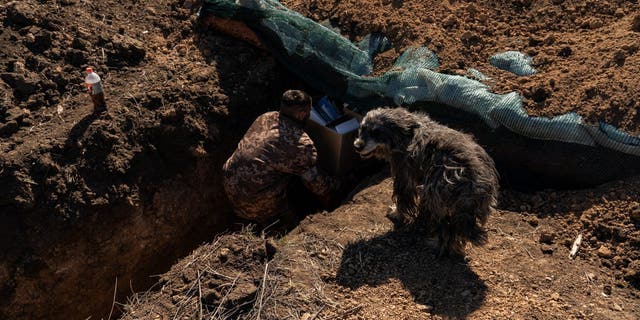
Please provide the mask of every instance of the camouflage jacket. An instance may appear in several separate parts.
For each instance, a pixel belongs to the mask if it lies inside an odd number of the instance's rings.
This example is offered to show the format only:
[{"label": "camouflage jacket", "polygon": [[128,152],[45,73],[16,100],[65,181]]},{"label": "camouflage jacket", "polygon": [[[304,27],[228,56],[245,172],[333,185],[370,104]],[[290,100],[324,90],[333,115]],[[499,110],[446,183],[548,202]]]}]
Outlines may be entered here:
[{"label": "camouflage jacket", "polygon": [[263,114],[257,118],[239,143],[236,150],[223,166],[224,184],[227,194],[237,214],[243,218],[256,221],[266,221],[288,210],[286,194],[290,178],[294,176],[300,176],[306,187],[317,195],[322,196],[338,188],[338,182],[333,178],[320,174],[316,168],[317,152],[313,142],[304,130],[301,124],[290,118],[274,111]]}]

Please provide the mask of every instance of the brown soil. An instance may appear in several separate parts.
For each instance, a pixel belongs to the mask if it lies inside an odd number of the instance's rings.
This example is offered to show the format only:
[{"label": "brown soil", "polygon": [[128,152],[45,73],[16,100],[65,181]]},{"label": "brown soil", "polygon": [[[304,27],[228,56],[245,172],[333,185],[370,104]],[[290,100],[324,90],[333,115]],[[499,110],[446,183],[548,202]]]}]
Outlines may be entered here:
[{"label": "brown soil", "polygon": [[[116,285],[118,300],[155,282],[149,275],[164,272],[175,260],[229,225],[232,215],[220,184],[219,168],[253,119],[276,104],[284,76],[272,58],[236,40],[203,33],[195,39],[195,15],[178,1],[106,1],[92,2],[69,0],[65,1],[13,1],[0,4],[0,140],[0,319],[31,319],[108,318]],[[84,67],[91,65],[104,81],[108,114],[92,113],[91,99],[83,89]],[[240,64],[247,69],[235,70]]]},{"label": "brown soil", "polygon": [[[232,309],[233,318],[255,319],[258,312],[265,319],[430,319],[457,318],[484,319],[635,319],[640,312],[639,274],[640,258],[640,237],[637,195],[640,190],[640,179],[633,179],[583,191],[548,191],[531,194],[504,192],[500,211],[490,217],[488,224],[489,242],[485,247],[468,247],[468,259],[464,261],[435,259],[436,247],[433,241],[412,230],[393,230],[391,222],[385,217],[391,194],[391,179],[374,179],[373,183],[332,213],[320,213],[307,217],[292,233],[274,242],[279,248],[271,261],[264,259],[265,241],[256,238],[247,246],[246,234],[227,235],[195,251],[162,276],[161,290],[136,296],[126,307],[125,319],[212,318]],[[579,232],[585,239],[575,260],[568,258],[571,245]],[[242,304],[229,304],[240,295]]]},{"label": "brown soil", "polygon": [[[345,35],[355,39],[375,31],[383,31],[396,47],[378,58],[377,70],[385,70],[408,46],[425,45],[438,54],[441,63],[440,72],[465,75],[467,68],[476,68],[494,80],[488,82],[496,92],[519,91],[524,98],[523,106],[530,114],[549,117],[574,111],[590,123],[607,122],[635,134],[640,134],[640,93],[636,89],[640,84],[640,32],[633,30],[634,21],[640,14],[640,4],[636,1],[613,0],[601,1],[525,0],[521,1],[464,1],[384,0],[378,1],[356,0],[337,1],[329,0],[284,0],[286,5],[317,21],[328,20],[340,28]],[[493,67],[488,62],[491,55],[508,50],[519,50],[534,57],[533,63],[539,74],[527,77],[520,77]]]},{"label": "brown soil", "polygon": [[[229,226],[231,211],[220,187],[219,168],[254,117],[276,105],[281,89],[299,86],[269,55],[236,40],[195,28],[195,15],[178,0],[145,1],[7,1],[0,5],[0,201],[0,319],[32,319],[107,318],[112,308],[114,285],[118,303],[157,280],[148,276],[166,271],[174,260]],[[312,215],[291,234],[277,241],[275,257],[266,241],[237,233],[196,251],[162,277],[166,289],[134,296],[125,318],[151,318],[143,314],[159,313],[172,319],[176,313],[197,312],[255,317],[257,312],[268,318],[436,318],[440,317],[515,318],[632,318],[638,313],[640,180],[632,179],[591,190],[567,192],[548,191],[531,194],[504,192],[501,211],[490,220],[491,243],[486,247],[470,249],[470,262],[434,261],[430,241],[409,231],[393,231],[384,214],[390,198],[389,180],[372,185],[335,212]],[[534,114],[553,115],[575,110],[592,122],[602,119],[637,133],[638,119],[638,31],[632,31],[639,9],[637,1],[549,2],[465,2],[384,1],[380,3],[361,1],[286,1],[287,5],[318,20],[331,19],[354,39],[373,31],[386,31],[397,47],[377,59],[381,71],[410,44],[425,44],[440,54],[442,72],[459,73],[472,66],[492,77],[495,90],[524,92],[526,107]],[[534,55],[540,75],[520,78],[487,65],[489,55],[509,49],[521,50]],[[92,65],[103,79],[109,113],[95,115],[82,85],[84,67]],[[567,246],[580,231],[586,237],[578,258],[567,260]]]}]

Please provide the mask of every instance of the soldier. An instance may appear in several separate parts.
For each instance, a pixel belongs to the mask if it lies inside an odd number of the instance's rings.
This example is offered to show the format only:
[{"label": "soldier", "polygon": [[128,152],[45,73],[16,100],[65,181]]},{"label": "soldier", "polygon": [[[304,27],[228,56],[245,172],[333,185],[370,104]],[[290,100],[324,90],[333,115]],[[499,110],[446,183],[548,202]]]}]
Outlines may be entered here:
[{"label": "soldier", "polygon": [[259,223],[263,226],[276,219],[287,219],[292,217],[287,196],[287,188],[293,177],[299,176],[306,188],[319,197],[326,198],[333,191],[338,189],[339,183],[337,179],[321,174],[316,166],[317,152],[313,142],[303,129],[305,121],[309,118],[311,109],[311,99],[305,92],[290,89],[283,94],[279,113],[275,111],[265,113],[257,118],[240,141],[236,150],[226,162],[223,167],[224,187],[237,215],[242,218]]}]

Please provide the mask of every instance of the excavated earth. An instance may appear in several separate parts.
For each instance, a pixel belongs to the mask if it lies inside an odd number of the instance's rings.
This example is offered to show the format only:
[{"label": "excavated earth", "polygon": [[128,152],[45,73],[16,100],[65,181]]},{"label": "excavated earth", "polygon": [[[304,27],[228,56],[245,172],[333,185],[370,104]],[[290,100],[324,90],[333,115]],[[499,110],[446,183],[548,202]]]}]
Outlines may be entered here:
[{"label": "excavated earth", "polygon": [[[640,242],[637,195],[640,190],[640,180],[636,178],[582,191],[546,191],[530,194],[503,192],[501,209],[488,220],[489,243],[482,247],[468,247],[466,261],[437,259],[435,243],[415,230],[395,230],[385,214],[390,204],[392,180],[381,175],[363,183],[363,189],[332,213],[322,212],[309,216],[292,232],[279,239],[262,239],[245,232],[223,236],[199,248],[176,264],[160,278],[155,291],[134,295],[125,308],[125,319],[346,319],[636,319],[640,311],[640,299],[638,269]],[[575,259],[568,258],[571,245],[579,233],[585,238]]]},{"label": "excavated earth", "polygon": [[[390,180],[382,175],[363,184],[362,190],[333,212],[319,212],[306,218],[293,232],[281,238],[261,238],[246,230],[215,237],[221,230],[237,229],[220,184],[220,167],[255,116],[274,108],[283,88],[305,88],[266,52],[198,26],[194,9],[179,0],[146,1],[25,0],[0,3],[0,295],[0,319],[108,319],[123,312],[126,319],[220,318],[321,319],[539,318],[636,319],[640,311],[640,179],[632,177],[587,190],[516,192],[503,185],[500,209],[489,221],[490,243],[482,248],[470,248],[467,262],[434,259],[432,242],[412,230],[394,230],[384,215],[390,202]],[[496,92],[518,91],[523,94],[525,107],[531,114],[549,116],[575,111],[593,124],[602,119],[632,133],[639,134],[640,6],[636,1],[365,1],[283,0],[284,4],[319,22],[327,20],[354,41],[373,31],[385,31],[395,47],[376,58],[377,72],[384,71],[407,46],[424,45],[437,52],[442,63],[439,72],[462,74],[475,67],[493,79],[488,82]],[[539,74],[521,78],[488,65],[488,56],[505,50],[519,50],[532,55]],[[95,115],[82,83],[86,66],[93,66],[103,79],[109,112]],[[576,259],[567,258],[569,248],[579,233],[584,238]],[[209,243],[186,255],[204,241]]]}]

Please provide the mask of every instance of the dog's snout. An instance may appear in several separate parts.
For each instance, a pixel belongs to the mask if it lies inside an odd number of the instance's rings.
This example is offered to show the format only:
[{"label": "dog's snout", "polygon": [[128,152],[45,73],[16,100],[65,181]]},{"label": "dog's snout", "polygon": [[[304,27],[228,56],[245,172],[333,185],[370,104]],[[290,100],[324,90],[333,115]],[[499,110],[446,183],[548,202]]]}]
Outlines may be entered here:
[{"label": "dog's snout", "polygon": [[359,138],[357,138],[354,142],[354,144],[353,144],[356,151],[360,151],[364,148],[364,144],[365,145],[363,140]]}]

